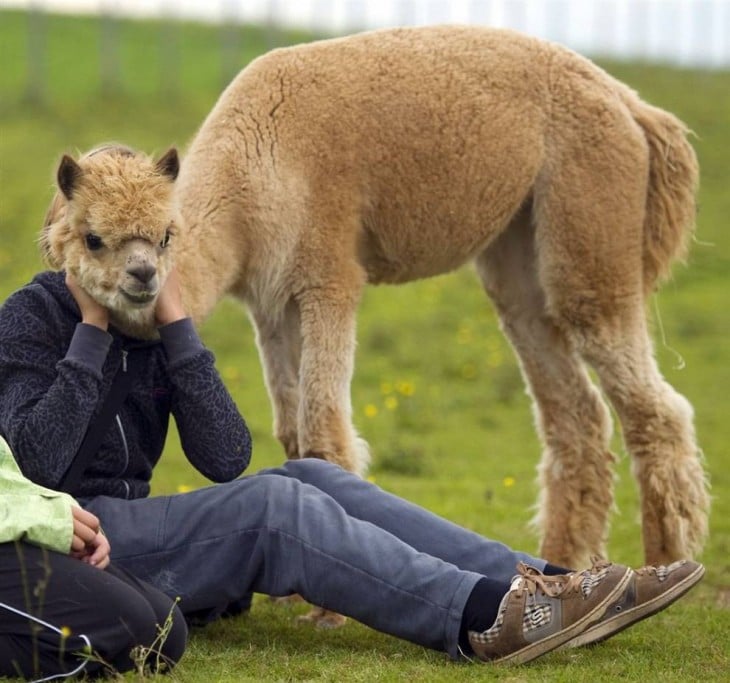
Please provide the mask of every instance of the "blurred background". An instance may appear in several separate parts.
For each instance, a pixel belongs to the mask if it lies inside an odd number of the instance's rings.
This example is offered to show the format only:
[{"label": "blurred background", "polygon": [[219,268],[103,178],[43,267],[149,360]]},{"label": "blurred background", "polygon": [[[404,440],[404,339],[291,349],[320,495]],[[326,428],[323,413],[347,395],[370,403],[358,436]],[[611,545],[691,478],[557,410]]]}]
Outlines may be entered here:
[{"label": "blurred background", "polygon": [[98,52],[100,82],[105,89],[118,85],[122,75],[122,19],[145,18],[160,21],[158,61],[168,75],[167,88],[175,87],[181,75],[181,22],[197,21],[220,25],[221,76],[225,81],[237,71],[236,48],[242,37],[239,27],[252,24],[264,27],[263,45],[268,49],[290,42],[286,31],[302,31],[312,35],[334,35],[387,26],[444,23],[470,23],[508,27],[558,42],[590,56],[719,69],[730,66],[730,2],[724,0],[339,0],[0,0],[0,8],[15,8],[28,12],[26,92],[31,98],[41,98],[48,88],[47,53],[52,27],[45,15],[52,13],[97,15],[99,23]]},{"label": "blurred background", "polygon": [[[75,154],[112,139],[158,155],[174,144],[183,150],[229,80],[255,57],[272,48],[378,27],[453,22],[509,27],[565,44],[593,59],[652,103],[675,113],[689,125],[702,170],[697,231],[687,265],[677,265],[673,277],[647,306],[659,362],[668,381],[694,404],[698,434],[712,483],[713,507],[710,538],[703,557],[709,572],[698,596],[679,616],[675,640],[668,644],[668,630],[635,650],[650,653],[631,662],[636,668],[626,679],[625,659],[610,647],[597,656],[603,678],[641,680],[719,680],[726,678],[730,598],[730,312],[730,230],[730,0],[296,0],[0,0],[0,302],[43,268],[35,242],[54,188],[54,171],[63,152]],[[534,471],[541,455],[530,406],[516,361],[470,268],[404,287],[368,288],[361,304],[352,417],[374,452],[371,475],[380,484],[471,528],[533,551],[538,543],[529,525],[538,491]],[[251,471],[282,462],[282,449],[271,435],[272,417],[249,321],[240,305],[226,299],[200,330],[254,435],[255,450]],[[614,450],[618,455],[615,511],[608,549],[611,558],[636,565],[642,560],[637,495],[617,424]],[[185,461],[173,427],[168,449],[152,483],[154,493],[185,491],[208,483]],[[227,642],[220,669],[211,668],[211,657],[191,655],[186,671],[201,671],[200,680],[222,680],[240,646],[236,630],[216,632]],[[244,636],[256,645],[243,653],[264,680],[272,664],[270,632],[253,629]],[[422,652],[394,662],[391,679],[433,680],[434,669],[417,670]],[[347,640],[346,654],[333,656],[343,680],[352,675],[351,656],[361,645]],[[361,654],[362,680],[376,680],[381,670]],[[307,659],[301,675],[309,680],[322,664]],[[572,668],[577,680],[595,680],[595,670]],[[545,670],[536,667],[524,680],[541,680]],[[692,653],[684,651],[687,633],[692,633]],[[361,638],[361,630],[331,638]],[[570,654],[572,667],[580,667],[585,660]],[[290,670],[280,670],[278,680],[291,680]],[[445,668],[443,680],[453,680],[453,670]],[[211,653],[220,647],[212,638]]]},{"label": "blurred background", "polygon": [[[229,80],[257,55],[277,47],[381,26],[461,22],[510,27],[565,44],[590,57],[653,104],[677,113],[691,128],[702,171],[697,234],[688,265],[676,267],[674,277],[652,302],[648,312],[654,326],[660,363],[670,382],[689,397],[697,411],[698,429],[711,469],[719,453],[728,454],[728,404],[724,386],[730,386],[730,321],[726,302],[730,277],[730,239],[726,225],[730,207],[730,0],[367,0],[0,0],[0,302],[43,268],[35,243],[53,189],[55,167],[62,153],[77,153],[112,139],[158,155],[174,144],[183,150]],[[497,489],[524,508],[517,517],[524,528],[537,492],[533,473],[540,454],[520,371],[470,268],[403,288],[368,288],[361,309],[357,366],[353,387],[354,421],[373,446],[375,475],[404,476],[393,483],[414,496],[427,495],[428,479],[440,469],[440,457],[449,457],[451,472],[476,473],[525,484]],[[281,449],[271,436],[271,415],[248,319],[239,304],[225,300],[201,331],[218,356],[220,369],[254,430],[258,445],[256,467],[281,461]],[[159,492],[205,483],[187,465],[173,439],[173,457],[167,458],[154,485]],[[628,483],[618,489],[628,513],[618,518],[636,550],[635,489]],[[437,496],[433,502],[443,513],[463,514],[459,497]],[[484,493],[479,475],[463,483],[494,503],[494,490]],[[480,456],[498,443],[501,459]],[[730,468],[719,468],[712,481],[728,479]],[[628,462],[619,464],[630,481]]]},{"label": "blurred background", "polygon": [[[509,27],[560,42],[590,57],[653,104],[677,113],[691,128],[702,171],[697,234],[687,267],[677,266],[673,280],[652,300],[648,313],[654,325],[658,357],[668,380],[695,404],[698,428],[715,484],[730,477],[730,469],[715,466],[720,453],[730,458],[726,386],[730,386],[730,318],[727,306],[730,266],[727,220],[730,209],[730,0],[367,0],[0,0],[0,302],[43,268],[35,243],[53,188],[55,166],[63,152],[76,153],[113,139],[157,155],[173,144],[183,150],[229,80],[257,55],[279,46],[383,26],[459,22]],[[524,507],[517,518],[524,527],[535,497],[534,468],[540,454],[519,368],[470,269],[461,272],[400,288],[369,288],[362,303],[356,376],[353,385],[354,420],[375,451],[374,473],[405,477],[392,483],[415,496],[425,495],[442,456],[448,456],[451,469],[525,484],[497,489]],[[207,343],[216,351],[223,376],[252,424],[258,444],[256,467],[281,461],[281,449],[271,436],[271,415],[249,323],[240,305],[225,300],[202,329]],[[159,492],[205,483],[187,464],[175,444],[154,484]],[[630,483],[618,488],[629,549],[637,549],[636,493]],[[437,496],[433,503],[444,513],[463,514],[459,498]],[[494,489],[484,494],[479,476],[469,476],[463,485],[494,502]],[[499,444],[500,462],[480,454]],[[730,513],[713,519],[730,530]],[[627,461],[621,461],[624,477],[631,480]],[[730,533],[724,545],[730,557]]]}]

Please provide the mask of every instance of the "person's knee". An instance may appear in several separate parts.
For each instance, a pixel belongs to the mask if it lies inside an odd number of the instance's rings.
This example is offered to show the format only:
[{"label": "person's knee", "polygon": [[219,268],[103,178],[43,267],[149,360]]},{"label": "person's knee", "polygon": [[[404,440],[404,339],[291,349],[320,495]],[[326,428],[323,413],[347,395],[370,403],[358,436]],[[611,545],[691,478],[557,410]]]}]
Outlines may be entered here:
[{"label": "person's knee", "polygon": [[155,640],[158,634],[156,615],[150,605],[140,596],[129,593],[124,601],[105,602],[104,609],[110,616],[109,622],[99,634],[89,633],[92,651],[111,664],[120,674],[138,667],[141,663],[146,662],[151,649],[155,647]]},{"label": "person's knee", "polygon": [[159,633],[158,638],[160,642],[159,651],[166,666],[170,668],[174,666],[179,662],[183,655],[187,646],[188,632],[186,621],[182,613],[177,604],[173,604],[170,612],[163,624],[159,624]]},{"label": "person's knee", "polygon": [[258,475],[277,475],[300,480],[305,482],[311,479],[321,476],[328,476],[341,469],[339,466],[325,460],[318,458],[306,457],[308,458],[292,459],[288,460],[278,467],[261,470]]},{"label": "person's knee", "polygon": [[328,461],[318,458],[302,458],[294,460],[288,460],[281,468],[287,476],[297,479],[306,483],[313,483],[324,477],[328,479],[343,471],[341,467]]},{"label": "person's knee", "polygon": [[[103,638],[98,645],[106,651],[98,653],[120,673],[134,669],[138,669],[163,672],[176,664],[183,655],[187,642],[187,627],[184,617],[176,604],[171,601],[169,612],[160,615],[142,594],[129,592],[124,599],[105,604],[105,609],[112,617]],[[91,633],[91,650],[95,648],[94,637]]]}]

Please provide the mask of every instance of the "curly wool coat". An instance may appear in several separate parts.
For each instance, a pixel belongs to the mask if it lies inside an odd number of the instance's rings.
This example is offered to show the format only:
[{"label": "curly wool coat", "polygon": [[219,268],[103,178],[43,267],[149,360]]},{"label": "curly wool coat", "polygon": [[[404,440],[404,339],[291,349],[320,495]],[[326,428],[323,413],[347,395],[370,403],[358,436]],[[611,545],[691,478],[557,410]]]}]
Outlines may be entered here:
[{"label": "curly wool coat", "polygon": [[[243,300],[251,316],[274,414],[274,431],[290,458],[316,456],[364,473],[370,452],[353,425],[350,385],[355,365],[356,312],[366,284],[397,284],[445,273],[472,262],[517,356],[530,394],[543,447],[537,521],[542,535],[540,555],[561,566],[588,566],[590,555],[604,555],[614,495],[613,407],[640,491],[645,560],[651,564],[667,563],[699,552],[706,536],[710,501],[690,403],[665,381],[656,362],[645,310],[648,296],[686,250],[695,217],[698,164],[684,124],[673,115],[641,100],[637,94],[583,57],[557,45],[504,30],[473,27],[439,26],[377,31],[271,51],[250,63],[227,87],[191,142],[180,167],[174,149],[155,162],[133,152],[94,154],[59,166],[59,186],[42,239],[51,267],[67,269],[109,309],[135,286],[135,273],[154,272],[161,282],[173,263],[182,280],[184,306],[195,321],[203,319],[225,294]],[[144,338],[141,314],[124,328]],[[85,242],[91,232],[106,248],[89,251]]]}]

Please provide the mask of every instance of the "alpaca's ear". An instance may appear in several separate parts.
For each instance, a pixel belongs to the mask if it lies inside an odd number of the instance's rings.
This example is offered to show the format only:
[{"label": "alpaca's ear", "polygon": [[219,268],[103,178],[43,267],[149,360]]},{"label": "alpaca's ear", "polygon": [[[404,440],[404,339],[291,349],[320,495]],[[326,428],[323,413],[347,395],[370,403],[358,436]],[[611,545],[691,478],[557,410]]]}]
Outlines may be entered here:
[{"label": "alpaca's ear", "polygon": [[68,201],[72,198],[73,191],[82,173],[81,167],[68,155],[64,155],[59,165],[57,173],[57,182],[59,188]]},{"label": "alpaca's ear", "polygon": [[62,252],[59,247],[62,240],[61,235],[68,232],[68,228],[65,222],[66,204],[62,197],[60,192],[56,192],[46,214],[43,227],[38,240],[41,255],[45,263],[52,269],[59,270],[63,267]]},{"label": "alpaca's ear", "polygon": [[179,172],[180,164],[177,149],[172,147],[156,162],[155,169],[160,173],[169,177],[173,182],[177,177]]}]

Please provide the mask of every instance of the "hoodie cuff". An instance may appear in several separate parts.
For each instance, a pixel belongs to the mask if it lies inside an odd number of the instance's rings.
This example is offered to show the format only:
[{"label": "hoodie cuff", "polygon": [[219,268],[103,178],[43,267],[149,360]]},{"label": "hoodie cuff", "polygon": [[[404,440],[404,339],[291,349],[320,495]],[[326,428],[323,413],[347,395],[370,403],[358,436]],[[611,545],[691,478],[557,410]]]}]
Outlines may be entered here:
[{"label": "hoodie cuff", "polygon": [[66,354],[65,359],[86,367],[100,377],[102,373],[102,368],[107,356],[113,339],[111,334],[93,325],[85,323],[78,323],[76,327]]},{"label": "hoodie cuff", "polygon": [[205,350],[205,348],[194,326],[191,318],[185,318],[157,328],[168,358],[169,363],[173,363],[195,355]]}]

